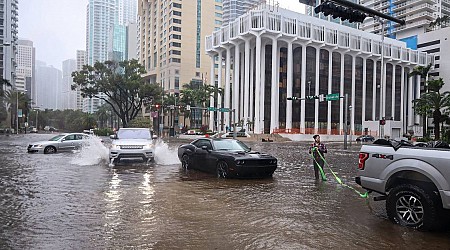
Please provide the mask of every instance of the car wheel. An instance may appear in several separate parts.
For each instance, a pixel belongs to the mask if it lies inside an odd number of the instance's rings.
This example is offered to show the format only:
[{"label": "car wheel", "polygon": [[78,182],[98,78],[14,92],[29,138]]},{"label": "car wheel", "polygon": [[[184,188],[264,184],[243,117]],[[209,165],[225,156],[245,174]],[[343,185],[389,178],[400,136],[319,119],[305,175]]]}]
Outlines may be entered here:
[{"label": "car wheel", "polygon": [[228,174],[228,166],[226,162],[224,161],[220,161],[217,165],[217,174],[218,178],[227,178]]},{"label": "car wheel", "polygon": [[182,166],[184,169],[188,169],[189,167],[189,162],[190,160],[188,155],[186,154],[185,153],[182,157],[181,163],[182,161]]},{"label": "car wheel", "polygon": [[416,229],[425,230],[431,230],[436,229],[439,225],[438,221],[439,203],[438,199],[432,198],[435,194],[426,191],[420,187],[412,184],[402,184],[392,189],[389,193],[386,203],[386,208],[387,214],[390,220],[403,226],[411,227]]},{"label": "car wheel", "polygon": [[44,152],[45,154],[49,154],[56,153],[56,148],[52,146],[47,146],[46,148],[45,146]]}]

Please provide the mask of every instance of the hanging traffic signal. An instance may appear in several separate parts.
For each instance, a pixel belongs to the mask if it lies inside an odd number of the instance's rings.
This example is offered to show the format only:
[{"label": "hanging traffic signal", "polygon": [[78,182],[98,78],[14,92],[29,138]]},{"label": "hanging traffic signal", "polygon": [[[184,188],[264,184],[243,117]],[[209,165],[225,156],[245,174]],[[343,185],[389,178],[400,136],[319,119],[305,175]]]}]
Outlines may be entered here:
[{"label": "hanging traffic signal", "polygon": [[346,7],[338,5],[330,1],[326,1],[315,7],[314,12],[317,14],[321,12],[322,13],[326,16],[330,15],[334,18],[341,18],[342,21],[348,20],[350,23],[357,22],[363,22],[364,20],[367,16],[366,14],[360,11],[355,10],[349,7]]},{"label": "hanging traffic signal", "polygon": [[155,105],[156,109],[159,109],[161,107],[159,106],[161,105],[157,104]]}]

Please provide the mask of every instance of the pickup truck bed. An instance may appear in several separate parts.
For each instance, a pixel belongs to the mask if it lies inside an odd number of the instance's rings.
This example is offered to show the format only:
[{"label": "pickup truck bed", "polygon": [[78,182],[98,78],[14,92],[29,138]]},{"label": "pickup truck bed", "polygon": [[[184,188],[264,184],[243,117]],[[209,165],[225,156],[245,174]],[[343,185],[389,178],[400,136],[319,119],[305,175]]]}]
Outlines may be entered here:
[{"label": "pickup truck bed", "polygon": [[386,199],[386,208],[388,216],[391,220],[402,225],[428,230],[439,227],[442,217],[447,215],[450,208],[450,149],[446,143],[430,143],[430,147],[415,147],[411,144],[393,141],[377,140],[374,144],[363,145],[359,153],[358,175],[355,181],[365,189],[379,193]]}]

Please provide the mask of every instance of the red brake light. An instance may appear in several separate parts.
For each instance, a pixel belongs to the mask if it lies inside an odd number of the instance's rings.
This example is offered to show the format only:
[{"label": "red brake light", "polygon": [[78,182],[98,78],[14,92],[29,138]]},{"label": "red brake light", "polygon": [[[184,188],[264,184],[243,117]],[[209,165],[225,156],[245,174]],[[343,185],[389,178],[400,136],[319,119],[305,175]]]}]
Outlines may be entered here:
[{"label": "red brake light", "polygon": [[359,158],[358,169],[363,170],[364,170],[365,166],[365,161],[368,159],[369,155],[368,153],[359,153]]}]

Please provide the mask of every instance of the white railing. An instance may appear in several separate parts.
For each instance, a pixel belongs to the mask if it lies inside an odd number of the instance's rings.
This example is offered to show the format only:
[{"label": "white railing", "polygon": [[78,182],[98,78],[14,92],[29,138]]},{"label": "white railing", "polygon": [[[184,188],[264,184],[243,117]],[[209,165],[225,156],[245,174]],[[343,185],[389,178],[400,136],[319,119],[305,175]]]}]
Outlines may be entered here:
[{"label": "white railing", "polygon": [[260,29],[264,27],[264,13],[266,13],[262,10],[254,10],[250,12],[251,16],[251,28],[254,29]]},{"label": "white railing", "polygon": [[337,30],[332,29],[328,28],[326,28],[326,43],[328,44],[337,45],[338,43],[338,34]]},{"label": "white railing", "polygon": [[320,26],[312,25],[313,34],[312,39],[316,41],[324,42],[325,40],[324,30],[324,26]]},{"label": "white railing", "polygon": [[371,44],[371,40],[366,38],[362,38],[361,43],[361,50],[365,52],[372,52]]},{"label": "white railing", "polygon": [[342,47],[349,48],[350,43],[349,40],[349,33],[345,32],[338,32],[339,36],[339,38],[338,45]]},{"label": "white railing", "polygon": [[311,36],[311,25],[310,23],[306,23],[301,21],[297,21],[298,32],[297,32],[300,37],[303,38],[310,38]]},{"label": "white railing", "polygon": [[272,13],[271,12],[267,12],[267,18],[266,27],[268,30],[275,31],[281,31],[281,15]]},{"label": "white railing", "polygon": [[289,18],[283,18],[282,26],[283,28],[282,32],[288,35],[297,35],[296,20],[297,19]]},{"label": "white railing", "polygon": [[[258,31],[264,28],[273,32],[277,32],[283,35],[293,36],[305,39],[311,39],[317,42],[332,45],[336,45],[343,48],[370,53],[377,56],[381,55],[381,42],[364,37],[360,35],[338,30],[321,25],[318,25],[292,18],[283,17],[279,14],[274,13],[263,10],[252,10],[229,24],[214,32],[211,36],[206,36],[205,43],[206,51],[210,51],[217,47],[236,39],[238,36],[246,34],[252,30]],[[385,42],[383,47],[384,57],[425,65],[429,60],[426,53],[404,48],[390,44]]]}]

